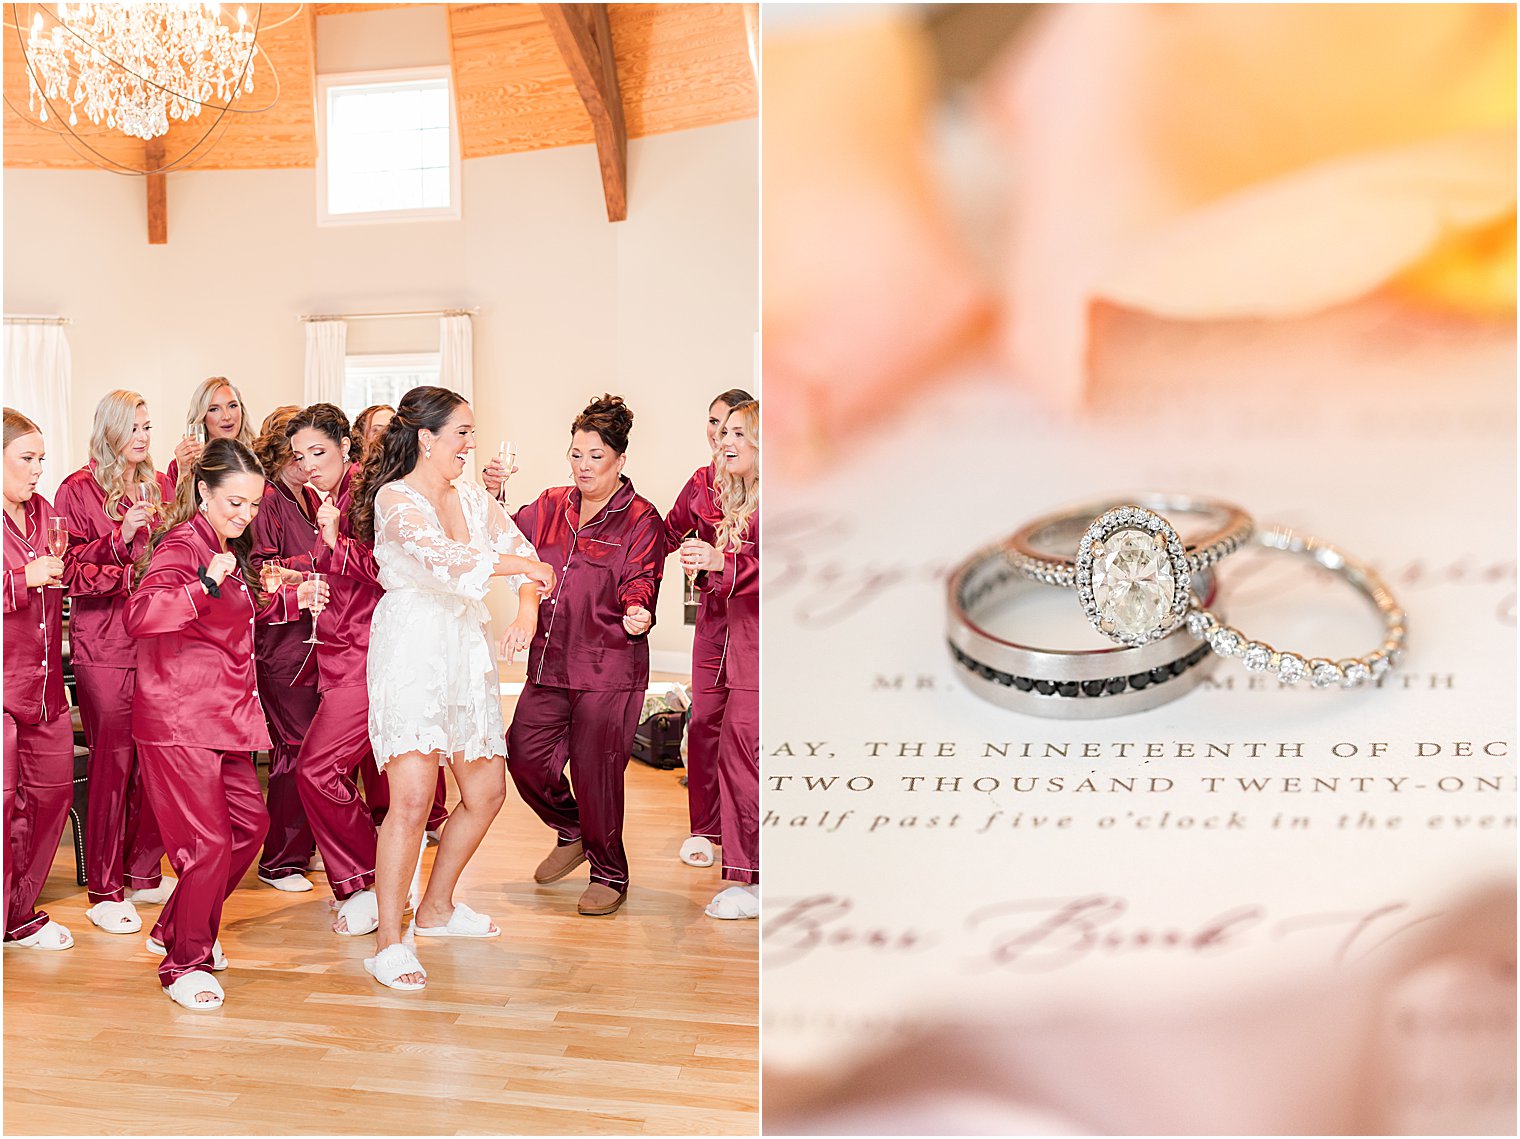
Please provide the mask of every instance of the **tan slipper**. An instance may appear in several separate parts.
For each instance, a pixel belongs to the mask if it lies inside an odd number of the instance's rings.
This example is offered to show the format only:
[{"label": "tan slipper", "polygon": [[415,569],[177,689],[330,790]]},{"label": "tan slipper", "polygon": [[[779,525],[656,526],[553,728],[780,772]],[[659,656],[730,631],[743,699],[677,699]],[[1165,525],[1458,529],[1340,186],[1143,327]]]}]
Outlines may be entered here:
[{"label": "tan slipper", "polygon": [[570,844],[558,846],[539,864],[534,873],[534,880],[541,884],[548,884],[563,878],[587,860],[581,839]]},{"label": "tan slipper", "polygon": [[592,881],[578,901],[578,913],[588,916],[603,916],[612,914],[621,907],[626,898],[626,890],[620,891],[603,883]]}]

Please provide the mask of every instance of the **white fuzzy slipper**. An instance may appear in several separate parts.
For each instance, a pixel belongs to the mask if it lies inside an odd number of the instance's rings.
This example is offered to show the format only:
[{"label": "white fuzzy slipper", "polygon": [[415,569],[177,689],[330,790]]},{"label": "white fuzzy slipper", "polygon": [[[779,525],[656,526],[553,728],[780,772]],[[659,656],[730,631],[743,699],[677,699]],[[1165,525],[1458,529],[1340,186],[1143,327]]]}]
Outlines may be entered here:
[{"label": "white fuzzy slipper", "polygon": [[752,886],[735,886],[724,890],[715,896],[705,909],[706,914],[711,917],[723,920],[757,919],[759,912],[759,900],[757,888]]},{"label": "white fuzzy slipper", "polygon": [[125,900],[135,904],[160,905],[167,901],[177,886],[177,879],[165,875],[157,887],[146,889],[137,889],[129,888],[125,890]]},{"label": "white fuzzy slipper", "polygon": [[28,948],[49,951],[59,951],[71,948],[74,942],[71,932],[59,923],[50,919],[34,933],[25,937],[4,942],[6,947]]},{"label": "white fuzzy slipper", "polygon": [[681,846],[679,856],[682,862],[688,865],[700,868],[712,867],[715,860],[715,851],[711,840],[701,836],[691,836]]},{"label": "white fuzzy slipper", "polygon": [[105,932],[113,934],[131,934],[140,931],[143,923],[131,901],[103,901],[97,903],[85,912],[87,919]]},{"label": "white fuzzy slipper", "polygon": [[[163,990],[167,996],[182,1007],[194,1011],[211,1011],[221,1008],[224,1002],[225,995],[220,985],[211,974],[198,970],[181,976]],[[214,994],[213,1001],[202,1002],[197,999],[198,994],[207,992]]]}]

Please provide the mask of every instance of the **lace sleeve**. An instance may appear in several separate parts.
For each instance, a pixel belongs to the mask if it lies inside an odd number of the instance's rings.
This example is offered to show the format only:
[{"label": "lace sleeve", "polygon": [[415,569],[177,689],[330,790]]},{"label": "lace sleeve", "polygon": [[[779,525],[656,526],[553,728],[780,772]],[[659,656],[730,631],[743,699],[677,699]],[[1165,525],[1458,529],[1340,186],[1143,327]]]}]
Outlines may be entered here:
[{"label": "lace sleeve", "polygon": [[391,544],[419,566],[423,572],[411,575],[416,586],[459,595],[478,600],[485,597],[497,558],[496,551],[483,550],[454,541],[446,535],[431,514],[403,490],[392,485],[381,488],[376,497],[375,508],[376,544]]},{"label": "lace sleeve", "polygon": [[[497,500],[485,495],[485,510],[487,541],[496,555],[509,554],[538,561],[537,551]],[[513,574],[505,578],[510,588],[515,594],[528,579],[523,574]]]}]

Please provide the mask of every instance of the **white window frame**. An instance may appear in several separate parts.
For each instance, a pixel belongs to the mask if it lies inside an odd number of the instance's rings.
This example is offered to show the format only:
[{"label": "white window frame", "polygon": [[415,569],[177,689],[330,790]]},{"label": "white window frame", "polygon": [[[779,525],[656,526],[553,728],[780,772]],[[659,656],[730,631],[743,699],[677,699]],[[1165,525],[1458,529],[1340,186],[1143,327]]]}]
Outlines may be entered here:
[{"label": "white window frame", "polygon": [[[344,384],[346,388],[350,361],[368,370],[394,372],[415,369],[424,364],[439,368],[439,375],[434,382],[441,377],[441,351],[428,352],[398,353],[351,353],[344,356]],[[362,405],[353,414],[363,410]],[[342,398],[346,401],[346,390]],[[349,414],[345,406],[345,414]]]},{"label": "white window frame", "polygon": [[[317,225],[325,226],[427,221],[459,221],[462,215],[462,197],[460,143],[452,70],[445,65],[439,66],[319,75],[317,79]],[[329,90],[335,88],[401,83],[445,79],[448,94],[449,120],[450,206],[354,213],[331,214],[328,208],[328,158],[327,133],[329,118]]]}]

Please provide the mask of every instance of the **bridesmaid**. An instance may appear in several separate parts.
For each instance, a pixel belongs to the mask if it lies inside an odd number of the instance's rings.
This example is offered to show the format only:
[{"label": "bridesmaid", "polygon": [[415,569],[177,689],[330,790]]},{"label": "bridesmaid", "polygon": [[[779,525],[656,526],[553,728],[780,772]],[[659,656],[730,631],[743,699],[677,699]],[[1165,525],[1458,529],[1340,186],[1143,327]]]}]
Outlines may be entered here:
[{"label": "bridesmaid", "polygon": [[140,578],[126,605],[126,627],[139,643],[139,684],[131,718],[148,790],[180,882],[147,942],[150,951],[164,955],[157,973],[168,997],[189,1010],[221,1008],[225,995],[212,973],[228,967],[217,936],[224,903],[253,862],[269,825],[251,752],[270,747],[255,671],[254,636],[257,621],[289,621],[319,592],[315,582],[263,595],[251,567],[251,524],[266,490],[261,464],[248,449],[232,439],[212,439],[185,478],[162,532],[139,561]]},{"label": "bridesmaid", "polygon": [[682,569],[699,572],[699,586],[726,599],[727,629],[717,676],[726,689],[718,746],[718,769],[722,834],[725,839],[722,878],[738,884],[717,894],[706,908],[707,915],[724,920],[758,917],[758,766],[759,500],[759,403],[751,401],[737,404],[726,417],[719,442],[717,483],[721,512],[713,544],[694,537],[681,545]]},{"label": "bridesmaid", "polygon": [[[693,645],[691,715],[687,731],[686,785],[692,836],[683,843],[678,856],[688,865],[703,867],[714,865],[714,843],[721,843],[717,758],[719,737],[727,691],[718,676],[726,634],[726,597],[709,590],[701,590]],[[674,552],[690,534],[711,545],[715,542],[715,529],[721,517],[717,488],[718,462],[718,432],[730,409],[753,398],[744,390],[731,389],[715,397],[708,409],[706,426],[709,461],[693,473],[665,518],[667,551]]]},{"label": "bridesmaid", "polygon": [[[210,377],[199,384],[192,395],[186,421],[187,429],[204,426],[207,441],[218,438],[232,438],[251,449],[255,440],[240,393],[225,377]],[[187,470],[199,457],[203,445],[187,435],[178,442],[166,473],[171,485],[178,487],[180,470]]]},{"label": "bridesmaid", "polygon": [[[258,879],[281,891],[302,892],[313,889],[305,874],[316,847],[300,796],[295,771],[297,755],[317,708],[316,671],[307,640],[313,627],[309,616],[303,614],[291,623],[259,625],[255,635],[257,675],[272,743],[267,792],[269,830],[258,866]],[[301,408],[292,405],[279,408],[264,421],[254,449],[266,478],[263,500],[251,528],[253,544],[250,559],[255,572],[261,572],[265,562],[276,558],[298,582],[300,572],[310,570],[318,530],[315,519],[321,500],[293,455],[284,429]]]},{"label": "bridesmaid", "polygon": [[340,904],[333,931],[348,936],[367,935],[378,927],[378,904],[374,892],[377,828],[370,811],[358,793],[354,775],[364,759],[371,759],[368,726],[367,659],[371,619],[382,592],[371,544],[350,538],[347,520],[357,472],[348,420],[337,406],[322,402],[299,411],[285,426],[292,453],[314,488],[327,496],[315,516],[319,534],[312,547],[314,569],[326,575],[331,595],[326,606],[315,611],[318,706],[296,759],[296,784],[335,898]]},{"label": "bridesmaid", "polygon": [[[664,527],[657,511],[622,473],[633,416],[621,398],[608,395],[593,401],[573,420],[568,458],[574,486],[549,488],[514,516],[519,529],[560,578],[551,595],[540,601],[538,624],[530,648],[526,682],[508,734],[508,768],[522,798],[557,835],[557,846],[534,872],[538,883],[557,882],[589,858],[591,879],[577,906],[582,915],[613,914],[625,901],[630,873],[622,839],[625,772],[648,681],[649,652],[646,634],[652,625],[665,551]],[[567,758],[574,792],[565,777]]]},{"label": "bridesmaid", "polygon": [[46,950],[66,950],[75,943],[69,930],[35,907],[57,849],[73,794],[73,737],[63,680],[61,622],[63,560],[46,552],[46,539],[53,508],[36,489],[44,459],[44,441],[35,423],[8,406],[3,412],[4,446],[3,488],[5,516],[3,600],[4,622],[4,818],[8,844],[4,859],[5,945]]},{"label": "bridesmaid", "polygon": [[105,395],[95,409],[88,465],[64,478],[56,497],[57,513],[67,520],[71,541],[65,556],[64,582],[71,596],[70,644],[82,723],[90,751],[85,851],[90,907],[85,917],[108,934],[132,934],[142,927],[134,903],[159,904],[166,900],[175,882],[162,876],[163,844],[149,804],[144,798],[130,726],[137,673],[137,644],[123,623],[132,562],[146,545],[155,509],[173,497],[172,483],[155,472],[149,452],[151,425],[145,400],[136,392],[117,390]]},{"label": "bridesmaid", "polygon": [[360,412],[353,422],[353,433],[357,444],[360,461],[382,435],[395,413],[395,409],[389,405],[370,405]]}]

